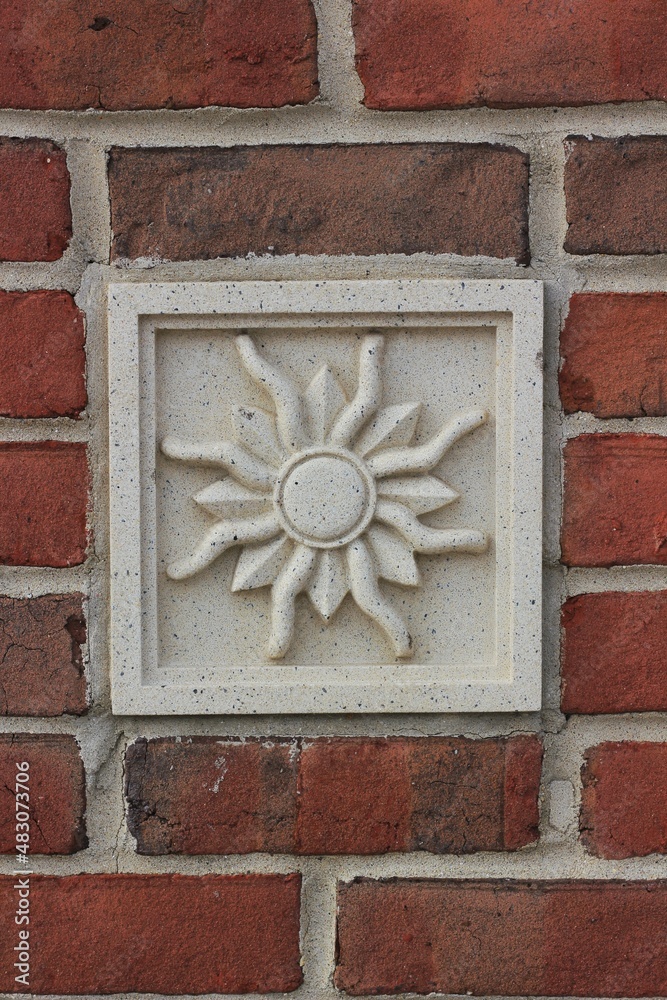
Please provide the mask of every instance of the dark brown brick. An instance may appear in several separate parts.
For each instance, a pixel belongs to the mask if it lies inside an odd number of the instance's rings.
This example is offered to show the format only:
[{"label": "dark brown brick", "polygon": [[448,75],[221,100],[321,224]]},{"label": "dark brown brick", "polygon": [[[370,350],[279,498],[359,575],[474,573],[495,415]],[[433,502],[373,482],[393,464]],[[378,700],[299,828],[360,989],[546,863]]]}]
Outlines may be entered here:
[{"label": "dark brown brick", "polygon": [[0,715],[31,716],[58,716],[64,714],[83,714],[87,709],[86,689],[81,646],[87,640],[82,595],[71,594],[19,599],[0,597]]},{"label": "dark brown brick", "polygon": [[460,738],[394,739],[353,738],[283,741],[228,741],[211,737],[140,740],[129,747],[126,756],[126,788],[129,829],[136,838],[138,852],[145,854],[246,853],[256,851],[300,854],[364,854],[424,850],[436,853],[515,850],[533,842],[538,838],[538,801],[542,748],[536,736],[476,740]]},{"label": "dark brown brick", "polygon": [[338,988],[352,995],[415,993],[437,993],[484,996],[661,997],[667,995],[667,882],[546,881],[542,882],[389,880],[385,882],[360,879],[339,888],[338,959],[335,981]]},{"label": "dark brown brick", "polygon": [[410,254],[421,252],[514,258],[521,263],[528,263],[528,160],[521,151],[500,145],[425,144],[286,146],[180,149],[112,149],[109,167],[114,259],[153,257],[171,260],[199,259],[256,254]]},{"label": "dark brown brick", "polygon": [[565,250],[572,254],[642,255],[667,252],[667,138],[660,136],[627,136],[617,139],[573,137],[566,142],[565,186],[568,228],[565,243]]}]

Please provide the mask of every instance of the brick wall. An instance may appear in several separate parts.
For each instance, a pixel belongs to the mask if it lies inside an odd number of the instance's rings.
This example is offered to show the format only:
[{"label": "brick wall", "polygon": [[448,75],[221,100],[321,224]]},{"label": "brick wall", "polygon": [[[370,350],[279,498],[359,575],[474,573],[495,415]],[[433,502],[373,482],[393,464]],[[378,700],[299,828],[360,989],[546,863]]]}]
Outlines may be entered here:
[{"label": "brick wall", "polygon": [[[17,0],[0,9],[0,771],[0,926],[14,926],[15,762],[29,763],[33,784],[33,992],[40,994],[300,992],[318,1000],[381,993],[615,997],[667,995],[667,882],[667,464],[667,7],[654,1],[519,4],[482,0],[231,0],[62,2]],[[531,715],[140,719],[111,717],[109,699],[104,295],[107,282],[120,274],[126,280],[360,277],[532,277],[546,282],[544,710]],[[15,992],[12,934],[0,936],[0,991]]]}]

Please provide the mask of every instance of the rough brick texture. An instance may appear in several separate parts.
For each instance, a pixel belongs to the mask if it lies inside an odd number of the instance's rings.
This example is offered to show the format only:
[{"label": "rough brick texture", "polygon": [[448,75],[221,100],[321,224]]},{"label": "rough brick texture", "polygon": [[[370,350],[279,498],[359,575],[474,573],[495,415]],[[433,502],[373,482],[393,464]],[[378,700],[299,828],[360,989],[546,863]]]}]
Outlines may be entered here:
[{"label": "rough brick texture", "polygon": [[27,140],[0,138],[0,261],[52,261],[60,258],[67,247],[72,234],[71,212],[69,200],[70,182],[64,151],[48,141],[35,139]]},{"label": "rough brick texture", "polygon": [[337,987],[351,994],[440,993],[482,996],[578,996],[625,997],[666,996],[667,987],[667,940],[663,931],[667,917],[667,882],[523,882],[375,881],[360,879],[339,889],[339,906]]},{"label": "rough brick texture", "polygon": [[592,853],[605,858],[616,859],[667,852],[667,743],[610,742],[591,748],[584,755],[582,803],[580,822],[581,838]]},{"label": "rough brick texture", "polygon": [[667,138],[659,136],[639,137],[628,136],[616,139],[574,137],[566,142],[565,192],[568,228],[565,243],[565,250],[572,254],[606,254],[613,255],[654,254],[667,252]]},{"label": "rough brick texture", "polygon": [[561,706],[564,713],[595,714],[646,711],[667,711],[667,592],[658,592],[586,594],[570,598],[563,607],[562,678]]},{"label": "rough brick texture", "polygon": [[25,293],[0,292],[0,416],[37,418],[60,416],[76,417],[86,405],[84,334],[83,316],[69,293],[62,291],[38,291]]},{"label": "rough brick texture", "polygon": [[[159,993],[171,995],[292,991],[302,982],[299,955],[299,876],[249,875],[242,876],[100,875],[31,878],[30,943],[35,957],[31,968],[30,991],[43,994]],[[7,933],[0,940],[0,991],[18,992],[12,968],[15,935]],[[12,927],[16,900],[11,876],[0,878],[0,919],[3,927]]]},{"label": "rough brick texture", "polygon": [[637,294],[592,294],[576,294],[571,298],[569,311],[561,337],[561,355],[563,362],[560,374],[560,391],[563,408],[569,413],[584,411],[593,413],[599,418],[667,415],[667,293]]},{"label": "rough brick texture", "polygon": [[0,564],[63,567],[79,564],[84,561],[86,549],[86,510],[88,495],[88,475],[85,445],[50,442],[36,443],[0,443],[0,481],[3,485],[3,502],[0,506]]},{"label": "rough brick texture", "polygon": [[[30,828],[29,835],[29,854],[71,854],[87,846],[84,818],[85,810],[85,774],[77,743],[73,736],[48,734],[35,735],[3,734],[0,738],[0,854],[16,853],[16,776],[18,763],[28,763]],[[23,794],[23,783],[19,788]]]},{"label": "rough brick texture", "polygon": [[288,146],[182,149],[112,149],[109,168],[114,258],[204,259],[255,254],[411,254],[419,252],[490,256],[528,261],[527,201],[528,185],[528,158],[518,150],[498,145],[420,144]]},{"label": "rough brick texture", "polygon": [[86,640],[86,625],[81,594],[45,596],[27,599],[0,597],[0,715],[29,716],[54,716],[85,713],[87,705],[86,689],[81,646]]},{"label": "rough brick texture", "polygon": [[0,60],[4,69],[0,81],[0,107],[39,109],[85,109],[128,110],[146,108],[187,108],[210,105],[271,107],[311,101],[317,94],[316,23],[310,0],[190,0],[181,4],[158,0],[94,0],[64,4],[59,0],[15,0],[0,7]]},{"label": "rough brick texture", "polygon": [[404,110],[485,106],[505,108],[556,105],[565,106],[667,98],[667,78],[663,69],[667,60],[667,10],[650,0],[631,0],[623,4],[610,4],[605,0],[591,0],[584,4],[567,4],[554,0],[545,0],[532,4],[500,3],[496,0],[413,0],[354,0],[354,24],[358,70],[365,89],[365,104],[370,108]]},{"label": "rough brick texture", "polygon": [[667,564],[667,438],[655,435],[611,434],[607,435],[583,435],[567,442],[565,449],[565,484],[562,535],[562,557],[565,564],[576,566],[601,566],[640,564]]},{"label": "rough brick texture", "polygon": [[456,738],[404,739],[326,739],[311,741],[227,742],[211,737],[141,740],[129,747],[126,756],[126,792],[128,800],[128,824],[140,853],[245,853],[255,851],[304,854],[362,854],[423,850],[439,853],[467,853],[483,850],[514,850],[535,841],[538,835],[538,802],[542,749],[537,737],[477,740]]}]

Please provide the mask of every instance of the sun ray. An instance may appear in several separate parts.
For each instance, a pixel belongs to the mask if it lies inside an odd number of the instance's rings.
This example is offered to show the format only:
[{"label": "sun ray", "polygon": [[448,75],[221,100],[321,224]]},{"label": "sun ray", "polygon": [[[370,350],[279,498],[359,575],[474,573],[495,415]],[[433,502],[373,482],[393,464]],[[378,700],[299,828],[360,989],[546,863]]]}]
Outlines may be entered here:
[{"label": "sun ray", "polygon": [[198,444],[184,441],[176,437],[167,437],[162,441],[161,450],[166,457],[199,465],[222,467],[239,482],[249,487],[267,491],[272,490],[275,483],[276,474],[274,469],[249,454],[240,446],[233,442],[221,441]]},{"label": "sun ray", "polygon": [[260,545],[256,545],[243,548],[237,562],[231,587],[232,593],[248,589],[255,589],[272,584],[277,578],[293,547],[292,541],[282,535],[276,539]]},{"label": "sun ray", "polygon": [[363,457],[380,448],[407,445],[413,439],[421,407],[418,403],[413,404],[389,406],[379,411],[364,429],[354,446],[354,452]]},{"label": "sun ray", "polygon": [[375,568],[368,548],[361,538],[349,544],[346,551],[349,571],[350,587],[353,596],[359,608],[380,625],[391,640],[396,656],[402,658],[409,658],[413,654],[412,639],[401,617],[384,597],[378,587]]},{"label": "sun ray", "polygon": [[415,587],[420,584],[420,574],[414,556],[412,547],[395,531],[379,525],[372,525],[366,533],[366,537],[369,541],[377,568],[378,576],[390,582],[397,583],[403,586]]},{"label": "sun ray", "polygon": [[479,553],[485,551],[488,545],[488,538],[484,532],[467,529],[436,529],[423,525],[404,505],[384,500],[379,500],[375,512],[375,519],[396,529],[417,552],[428,554],[442,554],[453,551],[460,551],[472,553]]},{"label": "sun ray", "polygon": [[404,472],[410,473],[427,472],[435,466],[451,446],[462,437],[483,424],[488,420],[488,413],[484,410],[472,410],[458,416],[444,425],[440,432],[429,441],[420,446],[388,449],[375,455],[368,459],[368,466],[374,476],[379,477],[393,475]]},{"label": "sun ray", "polygon": [[416,514],[422,514],[438,510],[456,500],[459,494],[446,485],[442,480],[434,476],[420,475],[422,476],[382,479],[376,482],[377,493],[379,497],[398,502],[405,505]]},{"label": "sun ray", "polygon": [[322,550],[318,564],[308,586],[308,596],[313,604],[325,620],[329,620],[337,610],[349,590],[349,585],[346,566],[341,550]]},{"label": "sun ray", "polygon": [[270,659],[280,659],[285,655],[291,643],[294,629],[295,609],[295,600],[298,594],[306,588],[314,568],[319,552],[304,545],[297,545],[287,563],[281,571],[272,588],[272,629],[267,652]]},{"label": "sun ray", "polygon": [[308,387],[305,394],[305,400],[312,440],[316,443],[324,443],[335,417],[346,403],[346,399],[339,382],[327,366],[323,366],[314,377]]},{"label": "sun ray", "polygon": [[275,467],[279,467],[284,460],[285,456],[283,449],[277,437],[275,427],[275,416],[259,408],[237,406],[232,411],[232,423],[239,443],[259,459]]},{"label": "sun ray", "polygon": [[216,524],[209,530],[200,544],[194,548],[192,555],[170,564],[167,568],[167,574],[171,579],[180,580],[193,576],[214,562],[223,552],[236,545],[267,540],[278,534],[281,529],[275,513],[269,513],[250,521],[222,522]]},{"label": "sun ray", "polygon": [[196,503],[219,519],[236,518],[252,518],[268,510],[272,502],[271,495],[251,490],[229,478],[225,480],[220,480],[207,487],[194,497]]},{"label": "sun ray", "polygon": [[363,338],[360,350],[358,388],[354,398],[339,415],[328,438],[328,443],[337,446],[347,446],[376,411],[381,399],[381,379],[380,366],[384,337],[380,335],[368,335]]},{"label": "sun ray", "polygon": [[238,352],[249,374],[269,392],[276,406],[278,431],[282,442],[287,451],[292,453],[307,445],[300,397],[290,379],[274,369],[264,357],[258,352],[252,339],[247,335],[238,335],[235,339]]}]

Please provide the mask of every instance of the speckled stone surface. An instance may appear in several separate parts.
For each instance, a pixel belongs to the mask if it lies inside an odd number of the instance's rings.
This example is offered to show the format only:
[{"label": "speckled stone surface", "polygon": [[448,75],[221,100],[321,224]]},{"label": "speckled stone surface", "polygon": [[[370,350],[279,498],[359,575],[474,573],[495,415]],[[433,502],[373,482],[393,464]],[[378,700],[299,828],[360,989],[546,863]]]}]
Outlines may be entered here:
[{"label": "speckled stone surface", "polygon": [[538,281],[403,281],[114,284],[109,290],[113,708],[120,714],[207,714],[534,710],[540,705],[542,286]]}]

